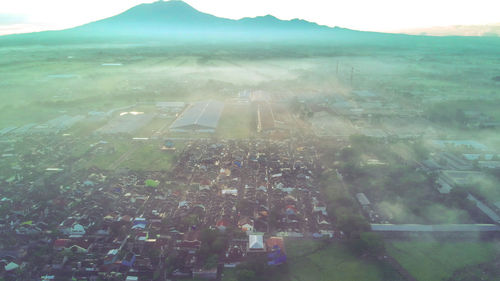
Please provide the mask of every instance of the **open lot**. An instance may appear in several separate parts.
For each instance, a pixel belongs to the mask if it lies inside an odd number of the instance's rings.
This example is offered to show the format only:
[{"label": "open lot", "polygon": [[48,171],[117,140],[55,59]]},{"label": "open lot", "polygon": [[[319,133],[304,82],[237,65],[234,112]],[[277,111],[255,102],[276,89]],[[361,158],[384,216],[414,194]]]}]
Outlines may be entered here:
[{"label": "open lot", "polygon": [[225,105],[218,127],[217,126],[216,136],[222,138],[249,138],[256,130],[256,125],[254,120],[255,112],[253,112],[251,107],[249,103],[243,104],[234,104],[230,103]]},{"label": "open lot", "polygon": [[448,242],[406,241],[391,242],[388,246],[388,253],[393,257],[414,277],[420,281],[435,281],[448,280],[456,270],[466,266],[475,265],[486,262],[494,258],[498,253],[500,245],[498,242]]},{"label": "open lot", "polygon": [[[118,168],[127,168],[132,170],[153,171],[167,171],[175,161],[176,157],[176,152],[172,151],[160,151],[161,142],[157,141],[146,141],[146,143],[138,141],[129,149],[133,149],[133,153],[127,156],[122,162],[117,165]],[[177,150],[182,148],[182,144],[177,144],[176,146]]]},{"label": "open lot", "polygon": [[287,241],[287,249],[289,258],[290,280],[298,281],[301,280],[326,280],[330,281],[341,280],[399,280],[399,275],[392,269],[378,261],[370,259],[361,258],[351,253],[347,246],[340,243],[333,243],[326,246],[320,244],[322,242],[304,241],[293,241]]},{"label": "open lot", "polygon": [[[286,245],[288,264],[288,273],[279,273],[274,276],[272,280],[281,281],[290,281],[313,280],[324,281],[361,280],[365,281],[388,280],[403,280],[401,276],[389,266],[378,261],[366,258],[360,258],[351,253],[347,246],[341,243],[333,243],[326,245],[322,241],[303,239],[299,240],[295,239],[286,239]],[[235,269],[225,269],[224,274],[223,281],[237,281]]]}]

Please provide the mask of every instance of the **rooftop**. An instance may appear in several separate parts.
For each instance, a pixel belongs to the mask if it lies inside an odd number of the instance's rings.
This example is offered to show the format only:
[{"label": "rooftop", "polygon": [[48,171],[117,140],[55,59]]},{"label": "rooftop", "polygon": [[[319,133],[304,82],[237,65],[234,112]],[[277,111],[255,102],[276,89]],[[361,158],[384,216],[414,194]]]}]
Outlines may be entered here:
[{"label": "rooftop", "polygon": [[173,124],[170,127],[171,130],[215,130],[218,124],[222,111],[224,107],[224,103],[215,101],[204,101],[202,102],[198,102],[193,104],[185,110],[179,118],[175,120]]}]

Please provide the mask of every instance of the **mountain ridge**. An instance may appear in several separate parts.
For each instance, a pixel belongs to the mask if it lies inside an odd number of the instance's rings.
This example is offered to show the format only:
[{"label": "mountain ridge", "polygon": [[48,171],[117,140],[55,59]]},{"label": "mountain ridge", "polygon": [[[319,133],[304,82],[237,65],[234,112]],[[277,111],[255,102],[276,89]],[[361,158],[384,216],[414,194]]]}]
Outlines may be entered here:
[{"label": "mountain ridge", "polygon": [[[323,43],[331,44],[336,43],[386,45],[393,47],[395,42],[400,46],[413,47],[422,44],[433,44],[438,40],[424,36],[400,34],[360,31],[337,27],[330,27],[301,19],[283,20],[271,15],[233,19],[223,18],[199,11],[183,1],[174,0],[140,4],[114,16],[67,29],[55,31],[47,31],[0,36],[0,45],[47,44],[124,43],[152,42],[171,43],[198,43],[202,44],[225,43],[247,43],[256,42],[308,44]],[[439,42],[450,42],[454,39],[444,39]]]},{"label": "mountain ridge", "polygon": [[80,26],[71,29],[94,28],[113,29],[112,24],[120,24],[128,27],[143,28],[171,28],[188,27],[206,31],[213,29],[224,29],[230,31],[241,29],[257,28],[257,27],[269,29],[309,30],[318,29],[331,29],[330,27],[319,25],[316,23],[298,19],[288,20],[282,20],[270,15],[251,17],[246,17],[236,20],[218,17],[197,10],[188,4],[182,1],[174,0],[176,1],[159,1],[151,3],[137,5],[117,15]]},{"label": "mountain ridge", "polygon": [[340,29],[326,26],[300,19],[282,20],[270,15],[251,17],[245,17],[238,20],[223,18],[199,11],[185,2],[176,0],[139,4],[123,12],[113,16],[78,26],[62,30],[15,34],[0,36],[0,40],[19,39],[28,42],[43,43],[56,38],[63,41],[82,41],[92,39],[99,39],[147,38],[165,40],[169,38],[178,40],[183,39],[190,40],[201,39],[245,40],[260,39],[269,40],[301,38],[313,38],[318,39],[328,33]]}]

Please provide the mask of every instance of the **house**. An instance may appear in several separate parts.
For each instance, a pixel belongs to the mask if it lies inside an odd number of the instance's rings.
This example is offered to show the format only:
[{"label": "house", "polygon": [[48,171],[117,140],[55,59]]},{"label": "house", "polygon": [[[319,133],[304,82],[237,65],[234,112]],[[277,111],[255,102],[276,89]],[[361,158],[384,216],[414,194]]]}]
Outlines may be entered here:
[{"label": "house", "polygon": [[119,250],[117,249],[112,249],[110,250],[109,250],[104,259],[104,265],[107,265],[112,264],[117,261]]},{"label": "house", "polygon": [[86,234],[84,227],[80,224],[77,223],[72,226],[69,232],[69,237],[71,238],[75,238],[84,237],[82,236]]},{"label": "house", "polygon": [[170,140],[166,140],[161,148],[161,150],[168,151],[168,150],[173,151],[175,151],[176,150],[174,142]]},{"label": "house", "polygon": [[67,249],[73,253],[88,253],[88,250],[80,246],[76,245],[73,245]]},{"label": "house", "polygon": [[32,235],[36,235],[42,232],[42,230],[36,226],[34,225],[21,225],[15,229],[16,234],[21,235],[31,236]]},{"label": "house", "polygon": [[192,270],[193,278],[207,279],[211,280],[215,280],[217,278],[218,272],[218,268],[216,267],[214,267],[209,269],[199,268],[195,268]]},{"label": "house", "polygon": [[266,240],[266,246],[268,250],[268,252],[272,252],[277,246],[284,254],[285,252],[285,248],[284,241],[283,237],[271,237]]},{"label": "house", "polygon": [[138,229],[139,230],[144,230],[146,228],[147,222],[145,218],[135,218],[133,222],[132,230]]},{"label": "house", "polygon": [[8,271],[13,271],[19,268],[19,265],[13,262],[12,262],[8,263],[8,264],[4,266],[5,271],[10,272]]},{"label": "house", "polygon": [[217,221],[216,226],[220,231],[225,231],[227,227],[231,226],[230,225],[230,224],[227,220],[223,219],[219,219],[221,220]]},{"label": "house", "polygon": [[223,189],[221,192],[222,195],[232,195],[237,196],[238,194],[238,190],[236,189]]},{"label": "house", "polygon": [[200,232],[198,231],[191,231],[189,232],[184,234],[183,239],[178,241],[176,245],[176,248],[180,250],[185,250],[189,252],[194,254],[201,246],[201,242],[199,239]]},{"label": "house", "polygon": [[270,237],[270,238],[266,240],[266,244],[268,251],[268,265],[277,265],[282,264],[287,261],[286,260],[284,241],[282,237]]},{"label": "house", "polygon": [[285,209],[285,212],[287,216],[290,216],[295,215],[299,212],[298,211],[295,207],[296,206],[291,205],[287,205]]},{"label": "house", "polygon": [[357,192],[356,197],[358,201],[362,207],[366,207],[370,205],[370,201],[368,199],[365,195],[364,193],[358,193]]},{"label": "house", "polygon": [[64,249],[71,241],[70,239],[58,239],[54,241],[54,246],[53,244],[54,250],[55,250],[59,251]]},{"label": "house", "polygon": [[247,241],[245,240],[232,240],[229,244],[224,257],[224,267],[230,268],[234,268],[235,267],[241,262],[245,259],[246,255]]},{"label": "house", "polygon": [[265,246],[263,238],[263,235],[253,234],[251,235],[249,235],[249,240],[247,252],[265,252]]},{"label": "house", "polygon": [[253,232],[253,224],[254,224],[253,220],[249,217],[245,216],[238,220],[238,228],[245,232]]},{"label": "house", "polygon": [[136,257],[135,253],[129,252],[125,256],[122,261],[122,265],[129,267],[132,267],[134,264]]},{"label": "house", "polygon": [[316,197],[313,197],[313,213],[320,212],[324,215],[327,215],[327,211],[326,206],[324,203],[318,201]]}]

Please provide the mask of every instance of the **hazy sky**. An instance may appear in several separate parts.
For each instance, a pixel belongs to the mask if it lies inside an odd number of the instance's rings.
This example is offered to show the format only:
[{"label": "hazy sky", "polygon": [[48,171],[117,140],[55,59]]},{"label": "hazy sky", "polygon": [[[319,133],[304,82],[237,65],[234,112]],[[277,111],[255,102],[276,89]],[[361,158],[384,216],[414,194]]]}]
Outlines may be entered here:
[{"label": "hazy sky", "polygon": [[[288,19],[299,18],[331,26],[339,26],[353,29],[377,31],[395,31],[413,28],[437,26],[500,23],[500,0],[299,0],[295,1],[289,0],[185,0],[192,6],[201,11],[221,17],[236,19],[271,14],[281,19]],[[16,33],[52,29],[61,29],[75,26],[115,15],[137,4],[154,1],[134,0],[0,0],[0,34]]]}]

